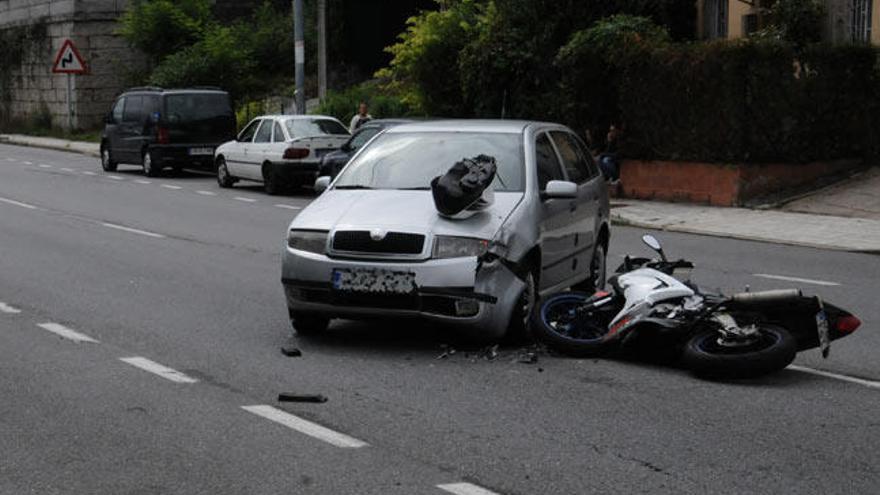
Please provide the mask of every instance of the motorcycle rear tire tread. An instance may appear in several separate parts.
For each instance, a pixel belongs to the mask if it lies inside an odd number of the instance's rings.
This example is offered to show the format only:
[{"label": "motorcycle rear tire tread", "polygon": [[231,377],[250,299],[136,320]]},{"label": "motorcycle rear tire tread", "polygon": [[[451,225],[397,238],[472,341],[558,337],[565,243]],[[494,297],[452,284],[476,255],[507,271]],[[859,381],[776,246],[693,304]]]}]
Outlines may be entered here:
[{"label": "motorcycle rear tire tread", "polygon": [[[761,324],[761,329],[775,333],[779,337],[779,341],[769,348],[750,353],[733,355],[713,354],[700,349],[697,344],[708,332],[702,332],[693,337],[686,343],[682,355],[682,363],[695,375],[712,379],[753,378],[778,371],[788,366],[795,358],[798,348],[797,341],[790,332],[781,327],[768,324]],[[714,329],[711,333],[717,333]]]}]

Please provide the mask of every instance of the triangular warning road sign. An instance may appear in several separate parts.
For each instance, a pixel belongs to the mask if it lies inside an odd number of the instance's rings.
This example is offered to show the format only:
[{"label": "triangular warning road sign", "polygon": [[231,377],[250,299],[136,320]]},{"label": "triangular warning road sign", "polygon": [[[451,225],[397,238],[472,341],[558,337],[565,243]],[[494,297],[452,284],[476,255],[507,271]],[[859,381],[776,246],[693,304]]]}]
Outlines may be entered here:
[{"label": "triangular warning road sign", "polygon": [[67,38],[62,45],[56,56],[52,71],[54,73],[81,74],[86,72],[85,62],[71,40]]}]

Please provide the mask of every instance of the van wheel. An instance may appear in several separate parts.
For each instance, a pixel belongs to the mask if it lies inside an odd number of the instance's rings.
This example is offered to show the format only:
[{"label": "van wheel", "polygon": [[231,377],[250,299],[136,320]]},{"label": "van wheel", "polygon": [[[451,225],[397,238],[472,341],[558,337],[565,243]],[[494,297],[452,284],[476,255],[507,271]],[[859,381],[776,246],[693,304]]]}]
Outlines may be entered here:
[{"label": "van wheel", "polygon": [[101,161],[102,169],[107,172],[112,172],[117,170],[118,163],[112,159],[110,149],[105,145],[107,144],[102,144],[101,149]]},{"label": "van wheel", "polygon": [[273,165],[269,163],[265,163],[262,167],[262,173],[265,192],[270,195],[278,195],[281,191],[281,185],[277,174]]},{"label": "van wheel", "polygon": [[230,175],[228,169],[226,162],[224,158],[220,157],[217,161],[217,179],[218,183],[221,188],[231,188],[235,182],[235,178]]},{"label": "van wheel", "polygon": [[149,177],[155,177],[159,175],[161,168],[156,165],[153,160],[152,153],[147,149],[143,154],[142,160],[142,164],[143,170],[145,175]]}]

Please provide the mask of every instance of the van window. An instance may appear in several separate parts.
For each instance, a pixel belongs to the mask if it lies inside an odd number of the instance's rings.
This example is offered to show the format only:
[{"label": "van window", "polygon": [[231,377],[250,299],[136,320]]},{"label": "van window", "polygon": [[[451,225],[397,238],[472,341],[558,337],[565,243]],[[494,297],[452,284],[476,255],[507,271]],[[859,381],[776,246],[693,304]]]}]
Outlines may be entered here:
[{"label": "van window", "polygon": [[263,121],[263,123],[258,131],[254,140],[254,143],[267,143],[271,142],[272,130],[272,121],[268,119]]},{"label": "van window", "polygon": [[552,180],[563,180],[563,175],[558,158],[551,142],[544,132],[536,139],[536,159],[539,189],[540,191],[544,191],[548,182]]},{"label": "van window", "polygon": [[568,132],[555,131],[551,133],[562,160],[570,181],[581,184],[587,181],[591,178],[591,173],[589,168],[587,159],[573,137]]},{"label": "van window", "polygon": [[188,123],[222,118],[226,119],[233,115],[228,95],[224,93],[182,93],[180,94],[170,94],[165,97],[165,113],[170,123]]},{"label": "van window", "polygon": [[125,102],[125,98],[120,98],[116,103],[112,111],[112,116],[114,123],[118,123],[122,122],[123,116],[123,110]]},{"label": "van window", "polygon": [[144,121],[143,108],[143,96],[130,96],[125,98],[125,103],[122,121],[131,123]]}]

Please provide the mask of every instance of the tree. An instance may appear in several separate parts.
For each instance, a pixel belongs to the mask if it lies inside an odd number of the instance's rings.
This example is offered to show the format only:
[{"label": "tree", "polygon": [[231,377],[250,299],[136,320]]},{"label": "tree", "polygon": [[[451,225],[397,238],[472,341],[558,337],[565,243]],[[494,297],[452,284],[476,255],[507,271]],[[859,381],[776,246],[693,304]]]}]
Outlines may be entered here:
[{"label": "tree", "polygon": [[120,27],[118,32],[135,47],[149,56],[154,63],[159,62],[168,56],[198,41],[208,26],[213,22],[211,12],[212,0],[133,0],[119,20]]}]

